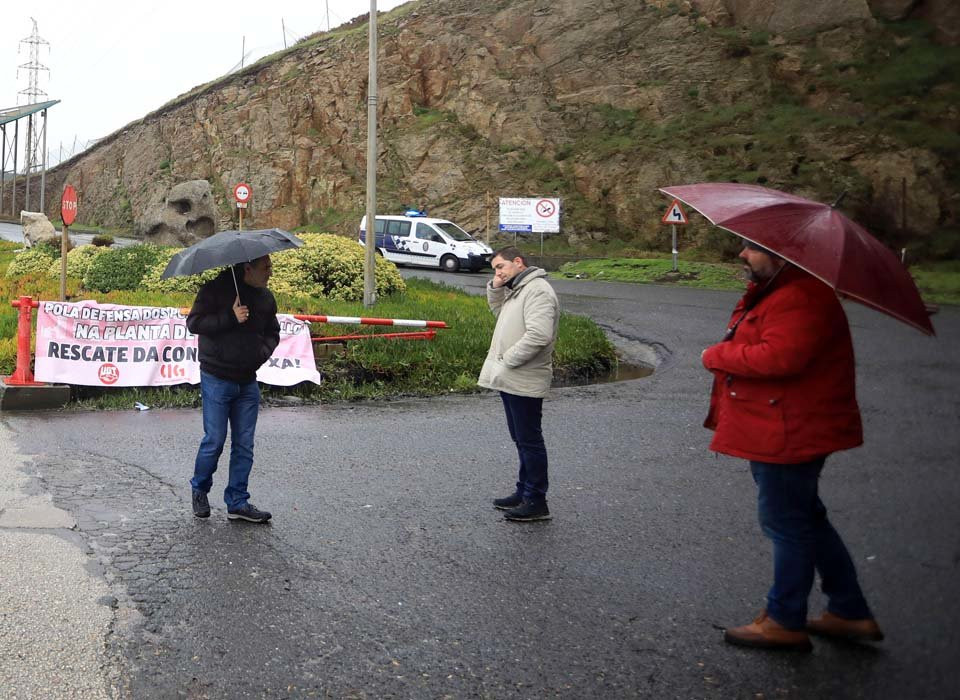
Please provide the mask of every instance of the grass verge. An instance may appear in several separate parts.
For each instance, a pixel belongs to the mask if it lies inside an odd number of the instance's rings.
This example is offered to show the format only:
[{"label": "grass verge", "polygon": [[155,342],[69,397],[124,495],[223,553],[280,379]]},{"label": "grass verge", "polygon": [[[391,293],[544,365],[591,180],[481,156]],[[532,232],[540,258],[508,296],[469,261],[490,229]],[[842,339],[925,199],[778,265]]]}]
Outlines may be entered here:
[{"label": "grass verge", "polygon": [[919,265],[909,268],[923,297],[927,301],[942,304],[960,305],[960,261],[954,260]]},{"label": "grass verge", "polygon": [[[374,310],[364,309],[362,304],[309,297],[278,295],[278,306],[284,313],[295,313],[442,320],[451,328],[439,331],[434,341],[409,341],[374,338],[346,343],[339,352],[317,362],[324,381],[321,386],[306,383],[292,387],[264,387],[264,400],[311,403],[334,401],[478,392],[476,382],[490,339],[495,321],[484,300],[455,288],[418,279],[410,279],[405,293],[381,298]],[[586,318],[564,315],[561,319],[555,354],[555,373],[560,380],[580,380],[604,374],[613,368],[617,361],[613,347],[595,324]],[[109,388],[73,386],[70,408],[89,409],[131,409],[137,401],[152,407],[199,406],[199,386],[186,385],[171,387]],[[0,243],[0,299],[13,299],[25,293],[39,299],[59,298],[58,280],[40,276],[8,278],[4,275],[17,245]],[[101,303],[183,307],[192,304],[192,294],[162,294],[139,290],[85,295],[77,280],[69,280],[67,292],[70,299],[94,298]],[[16,365],[17,309],[0,303],[0,372],[9,375]],[[359,333],[368,334],[397,329],[315,324],[312,330],[315,337]]]},{"label": "grass verge", "polygon": [[[565,263],[552,276],[556,278],[662,284],[724,290],[742,290],[744,286],[741,268],[739,264],[678,261],[678,273],[672,273],[672,260],[659,258],[617,258],[613,259],[594,259]],[[925,302],[956,305],[960,304],[960,261],[940,261],[913,266],[909,269]]]},{"label": "grass verge", "polygon": [[[379,317],[444,320],[451,328],[439,331],[434,341],[406,341],[375,338],[347,342],[337,354],[317,362],[324,384],[305,383],[291,387],[263,386],[264,402],[292,402],[312,403],[431,396],[479,391],[476,382],[492,333],[494,319],[483,298],[471,296],[461,290],[424,280],[410,279],[405,293],[381,299],[372,313]],[[564,380],[588,378],[608,373],[617,362],[613,347],[599,328],[588,319],[564,314],[561,319],[555,354],[555,376]],[[181,387],[121,389],[77,388],[74,406],[81,409],[130,409],[137,400],[150,406],[179,407],[199,405],[199,387],[186,385]],[[286,312],[350,316],[370,315],[371,311],[356,303],[278,296],[278,306]],[[374,335],[383,329],[315,324],[312,331],[316,337],[359,333]]]},{"label": "grass verge", "polygon": [[587,260],[566,263],[553,275],[560,278],[643,283],[669,284],[710,289],[742,290],[744,286],[740,266],[734,264],[678,261],[678,271],[674,273],[671,259],[649,258],[616,258]]}]

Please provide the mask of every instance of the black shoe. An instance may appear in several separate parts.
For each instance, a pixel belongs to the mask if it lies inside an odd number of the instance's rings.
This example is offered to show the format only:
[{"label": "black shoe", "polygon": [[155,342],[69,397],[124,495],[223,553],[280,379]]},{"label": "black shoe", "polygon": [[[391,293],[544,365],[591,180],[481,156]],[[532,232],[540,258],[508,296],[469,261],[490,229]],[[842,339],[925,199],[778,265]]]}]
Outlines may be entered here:
[{"label": "black shoe", "polygon": [[551,517],[546,501],[536,502],[528,500],[524,500],[520,505],[514,508],[507,510],[504,515],[505,519],[512,521],[528,521],[549,520]]},{"label": "black shoe", "polygon": [[517,507],[522,504],[522,495],[515,493],[507,497],[495,499],[493,502],[494,507],[501,510],[505,510]]},{"label": "black shoe", "polygon": [[207,494],[198,490],[192,490],[192,506],[194,516],[200,518],[207,518],[210,516],[211,512]]},{"label": "black shoe", "polygon": [[258,509],[250,503],[247,503],[234,510],[228,510],[227,518],[231,520],[237,520],[239,519],[257,523],[266,523],[272,518],[271,513],[266,511],[262,511]]}]

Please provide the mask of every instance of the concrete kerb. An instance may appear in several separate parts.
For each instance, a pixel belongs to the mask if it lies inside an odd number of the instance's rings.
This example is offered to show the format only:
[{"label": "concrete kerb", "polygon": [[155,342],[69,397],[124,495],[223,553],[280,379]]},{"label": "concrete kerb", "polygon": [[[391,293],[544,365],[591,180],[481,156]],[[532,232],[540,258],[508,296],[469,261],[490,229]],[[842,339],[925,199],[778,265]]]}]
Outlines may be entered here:
[{"label": "concrete kerb", "polygon": [[0,377],[0,411],[25,410],[40,410],[59,409],[66,405],[70,398],[70,386],[63,384],[37,384],[27,385],[9,384]]},{"label": "concrete kerb", "polygon": [[116,686],[111,677],[106,658],[106,641],[113,618],[113,610],[97,601],[109,593],[108,584],[88,572],[86,552],[72,538],[76,522],[70,514],[54,505],[49,494],[42,491],[36,479],[24,472],[30,461],[16,452],[7,429],[0,424],[0,619],[3,629],[0,639],[0,683],[4,697],[85,698],[95,699],[116,697]]}]

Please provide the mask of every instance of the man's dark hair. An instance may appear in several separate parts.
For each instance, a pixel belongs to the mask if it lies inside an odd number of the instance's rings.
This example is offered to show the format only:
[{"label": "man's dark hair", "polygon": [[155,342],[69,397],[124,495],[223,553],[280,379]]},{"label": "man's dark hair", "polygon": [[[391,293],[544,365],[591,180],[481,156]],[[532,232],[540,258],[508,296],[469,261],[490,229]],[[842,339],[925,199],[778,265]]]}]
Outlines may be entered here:
[{"label": "man's dark hair", "polygon": [[515,246],[507,246],[498,250],[491,256],[491,260],[498,257],[506,261],[512,261],[517,258],[521,259],[524,266],[529,266],[525,255]]},{"label": "man's dark hair", "polygon": [[252,266],[260,259],[268,256],[261,256],[261,258],[257,258],[252,260],[236,263],[232,266],[235,274],[237,278],[242,280],[245,273],[245,266],[249,264]]}]

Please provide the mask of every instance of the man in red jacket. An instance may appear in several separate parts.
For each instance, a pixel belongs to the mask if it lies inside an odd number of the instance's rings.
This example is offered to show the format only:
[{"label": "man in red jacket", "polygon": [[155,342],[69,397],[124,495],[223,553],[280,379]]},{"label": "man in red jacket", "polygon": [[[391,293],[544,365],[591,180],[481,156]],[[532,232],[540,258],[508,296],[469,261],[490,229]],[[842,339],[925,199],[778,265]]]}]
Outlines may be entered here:
[{"label": "man in red jacket", "polygon": [[[851,639],[881,640],[883,636],[864,598],[851,557],[828,517],[818,494],[818,478],[829,453],[862,445],[862,430],[855,390],[855,368],[853,348],[846,317],[833,289],[816,278],[765,249],[747,241],[740,255],[752,282],[735,309],[724,340],[702,351],[703,365],[715,375],[706,427],[715,430],[710,449],[749,460],[758,491],[758,511],[761,528],[774,544],[774,582],[767,596],[767,607],[752,624],[725,630],[726,642],[761,648],[811,650],[808,633]],[[817,570],[829,603],[821,618],[807,620],[807,600]]]}]

